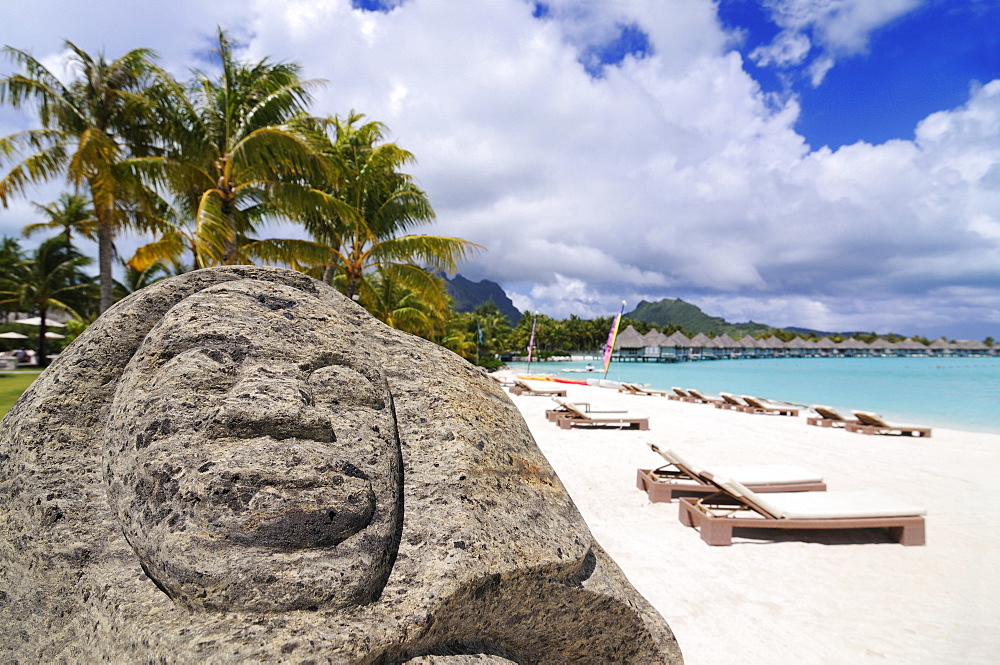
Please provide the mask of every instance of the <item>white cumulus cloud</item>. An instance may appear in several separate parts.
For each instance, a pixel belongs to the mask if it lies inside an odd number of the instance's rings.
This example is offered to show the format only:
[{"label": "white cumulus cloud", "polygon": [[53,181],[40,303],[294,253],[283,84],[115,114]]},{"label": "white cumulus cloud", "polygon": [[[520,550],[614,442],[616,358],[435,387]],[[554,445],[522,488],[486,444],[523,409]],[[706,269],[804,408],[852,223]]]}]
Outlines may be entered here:
[{"label": "white cumulus cloud", "polygon": [[[97,2],[81,14],[74,3],[43,0],[0,27],[0,42],[35,47],[37,55],[53,56],[65,35],[90,50],[106,43],[109,57],[136,46],[152,46],[178,75],[201,60],[217,21],[248,43],[248,57],[298,61],[307,77],[327,79],[313,110],[321,115],[357,111],[388,125],[395,141],[418,156],[412,172],[433,202],[439,217],[430,232],[467,238],[488,248],[461,267],[466,278],[495,280],[507,288],[518,307],[560,316],[612,315],[621,302],[680,297],[726,318],[831,329],[871,329],[933,335],[995,337],[1000,300],[1000,241],[996,231],[1000,186],[1000,80],[971,89],[966,104],[928,116],[908,139],[812,150],[794,128],[800,109],[794,100],[770,97],[749,74],[709,0],[652,0],[551,2],[547,18],[533,18],[534,4],[523,0],[407,0],[386,13],[353,9],[349,0],[223,0],[194,11],[192,2],[128,12],[129,3]],[[862,46],[869,32],[916,5],[906,0],[787,2],[771,2],[790,35],[806,36],[832,58]],[[592,78],[580,63],[581,50],[623,25],[636,25],[650,40],[646,58],[627,58]],[[30,216],[23,207],[0,212],[0,232],[14,236]],[[12,128],[25,119],[0,110],[0,123]]]}]

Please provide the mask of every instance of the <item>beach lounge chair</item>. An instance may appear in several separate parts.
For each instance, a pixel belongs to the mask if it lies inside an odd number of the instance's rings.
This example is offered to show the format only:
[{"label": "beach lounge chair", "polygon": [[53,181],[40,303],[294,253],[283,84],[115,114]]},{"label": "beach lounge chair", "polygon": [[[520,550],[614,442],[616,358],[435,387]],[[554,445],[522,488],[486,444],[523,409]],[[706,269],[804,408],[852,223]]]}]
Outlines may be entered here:
[{"label": "beach lounge chair", "polygon": [[499,377],[494,374],[489,374],[487,375],[497,383],[504,387],[512,387],[516,384],[513,380],[503,379]]},{"label": "beach lounge chair", "polygon": [[[556,402],[559,406],[553,409],[546,410],[546,419],[555,423],[562,416],[572,415],[571,407],[561,397],[553,396],[552,400]],[[590,404],[585,402],[571,402],[573,408],[582,410],[588,414],[623,413],[627,413],[627,410],[606,410],[598,411],[592,410]]]},{"label": "beach lounge chair", "polygon": [[826,485],[821,476],[796,466],[783,464],[724,467],[709,471],[686,460],[673,450],[662,450],[655,444],[650,444],[651,449],[661,455],[668,463],[656,469],[637,469],[637,487],[647,492],[650,502],[669,502],[676,496],[702,496],[718,492],[718,488],[709,479],[715,476],[734,477],[756,492],[780,492],[825,491]]},{"label": "beach lounge chair", "polygon": [[709,397],[703,394],[696,389],[688,388],[687,392],[696,402],[708,404],[717,404],[724,400],[719,398]]},{"label": "beach lounge chair", "polygon": [[925,541],[924,509],[910,505],[873,490],[826,492],[798,492],[760,495],[733,479],[712,477],[720,492],[701,498],[679,498],[679,518],[682,524],[700,529],[702,539],[710,545],[731,545],[733,528],[752,529],[812,530],[829,529],[848,530],[886,528],[893,539],[903,545],[923,545]]},{"label": "beach lounge chair", "polygon": [[727,392],[720,392],[721,400],[714,402],[716,408],[739,411],[742,412],[751,412],[751,408],[740,398]]},{"label": "beach lounge chair", "polygon": [[857,418],[857,422],[849,422],[844,426],[847,431],[867,434],[913,436],[918,437],[931,437],[931,428],[891,424],[886,422],[880,415],[862,411],[852,411],[853,415]]},{"label": "beach lounge chair", "polygon": [[756,414],[779,415],[796,417],[799,413],[797,409],[784,405],[768,405],[762,400],[754,396],[742,395],[743,401],[747,404],[749,408],[747,412]]},{"label": "beach lounge chair", "polygon": [[648,430],[648,418],[624,417],[593,417],[589,413],[577,408],[574,404],[567,402],[562,403],[569,413],[558,417],[555,422],[561,429],[580,428],[612,428],[627,429]]},{"label": "beach lounge chair", "polygon": [[635,383],[623,383],[618,387],[618,392],[621,392],[634,395],[652,395],[667,396],[667,393],[663,391],[651,390]]},{"label": "beach lounge chair", "polygon": [[539,396],[567,396],[567,392],[565,389],[541,390],[533,388],[522,380],[518,379],[513,382],[513,386],[509,388],[509,392],[516,395]]},{"label": "beach lounge chair", "polygon": [[843,416],[832,407],[820,405],[813,405],[809,408],[817,414],[817,416],[807,418],[807,424],[810,425],[824,427],[841,428],[846,427],[847,423],[852,422],[856,423],[860,421],[853,419],[848,419]]},{"label": "beach lounge chair", "polygon": [[668,395],[668,399],[672,400],[688,402],[698,402],[699,400],[684,389],[677,387],[672,387],[671,389],[674,394]]}]

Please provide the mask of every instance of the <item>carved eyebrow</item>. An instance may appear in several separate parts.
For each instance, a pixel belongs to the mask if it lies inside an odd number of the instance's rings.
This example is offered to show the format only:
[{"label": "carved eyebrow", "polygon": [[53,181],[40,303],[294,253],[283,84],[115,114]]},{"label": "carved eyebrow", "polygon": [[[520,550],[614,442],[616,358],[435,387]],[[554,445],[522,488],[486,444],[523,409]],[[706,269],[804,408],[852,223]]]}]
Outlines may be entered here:
[{"label": "carved eyebrow", "polygon": [[228,335],[216,332],[207,332],[205,333],[177,339],[163,340],[169,343],[162,353],[158,354],[156,359],[158,363],[165,363],[184,352],[194,349],[206,351],[208,356],[218,360],[213,354],[220,352],[228,355],[238,362],[242,361],[250,352],[252,345],[249,339],[241,335]]},{"label": "carved eyebrow", "polygon": [[310,374],[322,368],[333,366],[342,366],[354,371],[377,388],[383,386],[385,382],[383,376],[377,368],[370,365],[360,365],[356,359],[349,359],[344,355],[336,353],[328,352],[319,355],[308,361],[299,363],[298,368]]},{"label": "carved eyebrow", "polygon": [[324,367],[337,365],[360,371],[351,364],[344,355],[332,353],[323,353],[307,361],[299,363],[299,369],[306,372],[313,372]]}]

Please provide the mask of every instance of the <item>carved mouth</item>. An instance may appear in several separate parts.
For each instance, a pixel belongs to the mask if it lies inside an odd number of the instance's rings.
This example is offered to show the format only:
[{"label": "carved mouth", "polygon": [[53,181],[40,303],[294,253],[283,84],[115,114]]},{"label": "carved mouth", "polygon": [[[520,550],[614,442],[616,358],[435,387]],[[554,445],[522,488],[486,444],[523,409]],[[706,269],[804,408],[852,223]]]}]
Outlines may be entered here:
[{"label": "carved mouth", "polygon": [[369,525],[375,510],[375,496],[368,482],[356,481],[353,487],[318,487],[306,489],[298,488],[290,492],[273,487],[266,487],[257,492],[250,503],[248,512],[238,531],[230,535],[232,539],[245,544],[282,549],[297,549],[335,546]]},{"label": "carved mouth", "polygon": [[308,417],[300,414],[287,417],[279,417],[259,418],[242,412],[237,415],[223,413],[218,415],[207,424],[206,435],[215,440],[238,439],[251,439],[266,437],[280,441],[296,439],[326,443],[336,442],[336,437],[333,425],[328,417],[324,417],[314,414]]},{"label": "carved mouth", "polygon": [[283,549],[296,549],[334,546],[368,526],[375,512],[376,498],[369,477],[350,462],[335,457],[328,447],[316,442],[293,439],[278,441],[268,438],[258,438],[221,452],[198,466],[197,472],[178,479],[182,485],[180,498],[199,517],[198,522],[225,539],[247,545]]}]

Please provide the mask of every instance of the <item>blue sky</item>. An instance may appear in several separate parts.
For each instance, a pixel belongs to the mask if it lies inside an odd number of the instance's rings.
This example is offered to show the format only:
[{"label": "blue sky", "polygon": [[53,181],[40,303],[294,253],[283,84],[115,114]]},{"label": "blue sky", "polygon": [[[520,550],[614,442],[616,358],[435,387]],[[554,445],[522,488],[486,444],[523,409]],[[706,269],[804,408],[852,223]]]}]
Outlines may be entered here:
[{"label": "blue sky", "polygon": [[[387,124],[395,140],[419,158],[412,172],[430,196],[439,217],[432,232],[468,238],[488,248],[461,268],[466,278],[499,281],[521,309],[588,317],[615,313],[621,302],[680,297],[726,319],[833,330],[869,330],[961,338],[1000,337],[1000,3],[995,0],[479,0],[216,0],[148,4],[141,13],[127,0],[43,0],[6,7],[0,42],[27,49],[58,70],[62,38],[113,57],[139,45],[156,49],[164,66],[178,75],[205,64],[204,53],[218,24],[245,43],[247,57],[296,61],[308,76],[327,80],[312,110],[317,114],[345,114],[353,108]],[[35,216],[26,200],[0,212],[0,233],[12,235]],[[31,116],[0,108],[0,134],[31,125]],[[57,185],[30,193],[28,200],[51,201],[60,189]],[[143,240],[122,236],[118,244],[126,254]],[[273,227],[261,235],[285,236],[295,230]]]},{"label": "blue sky", "polygon": [[767,91],[798,94],[802,107],[801,116],[795,127],[814,148],[826,145],[835,148],[861,141],[879,143],[896,138],[912,138],[916,122],[937,110],[958,106],[968,97],[970,81],[986,82],[1000,76],[1000,2],[937,1],[919,4],[910,11],[870,32],[861,51],[846,53],[816,86],[807,72],[811,58],[790,67],[758,66],[751,56],[754,50],[773,41],[781,31],[764,3],[747,0],[721,0],[718,13],[724,25],[743,32],[745,39],[739,48],[749,71]]}]

